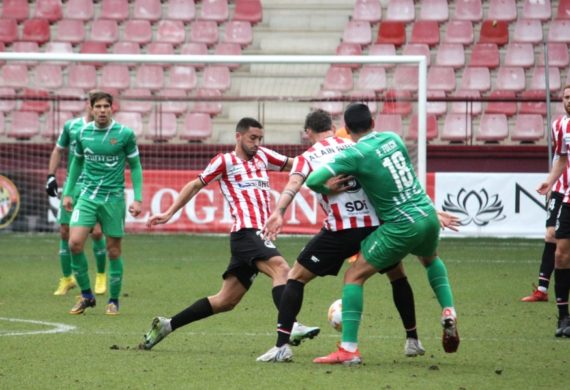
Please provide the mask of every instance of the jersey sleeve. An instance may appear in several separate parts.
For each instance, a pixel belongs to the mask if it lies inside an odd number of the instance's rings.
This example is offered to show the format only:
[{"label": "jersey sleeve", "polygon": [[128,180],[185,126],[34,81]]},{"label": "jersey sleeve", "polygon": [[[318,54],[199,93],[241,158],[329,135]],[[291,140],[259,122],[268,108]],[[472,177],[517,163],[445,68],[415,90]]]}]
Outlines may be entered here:
[{"label": "jersey sleeve", "polygon": [[220,153],[212,159],[208,165],[198,177],[204,185],[207,185],[213,181],[219,180],[219,179],[223,174],[226,168],[225,162],[224,161],[223,154]]},{"label": "jersey sleeve", "polygon": [[313,170],[311,165],[307,159],[302,155],[295,157],[293,163],[292,168],[289,175],[297,174],[305,178],[307,178],[312,171]]},{"label": "jersey sleeve", "polygon": [[129,128],[129,134],[125,144],[125,153],[128,159],[133,158],[139,156],[139,152],[136,140],[136,136],[133,130]]},{"label": "jersey sleeve", "polygon": [[343,150],[340,154],[339,152],[331,161],[322,166],[326,167],[334,176],[342,174],[354,174],[358,172],[358,168],[359,164],[363,163],[364,156],[362,154],[358,149],[357,146]]},{"label": "jersey sleeve", "polygon": [[260,150],[262,150],[265,155],[267,159],[268,166],[268,170],[280,171],[284,168],[288,161],[288,157],[272,150],[260,146]]},{"label": "jersey sleeve", "polygon": [[67,120],[63,127],[63,129],[58,138],[56,144],[57,147],[64,149],[68,148],[71,142],[70,135],[70,126],[71,122]]}]

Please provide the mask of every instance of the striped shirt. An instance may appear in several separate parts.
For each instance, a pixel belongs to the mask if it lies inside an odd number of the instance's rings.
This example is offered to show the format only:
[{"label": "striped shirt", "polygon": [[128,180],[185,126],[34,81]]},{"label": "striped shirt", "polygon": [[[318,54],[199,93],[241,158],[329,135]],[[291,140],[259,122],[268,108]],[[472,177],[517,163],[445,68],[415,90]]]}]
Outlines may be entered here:
[{"label": "striped shirt", "polygon": [[198,177],[205,186],[213,181],[218,181],[223,195],[229,205],[233,221],[231,232],[235,232],[245,228],[262,229],[270,213],[271,191],[267,170],[280,171],[286,164],[289,158],[267,148],[260,147],[253,158],[246,161],[238,157],[235,152],[219,154],[213,158],[203,172]]},{"label": "striped shirt", "polygon": [[[372,207],[368,198],[362,189],[355,181],[353,189],[336,195],[328,195],[317,194],[317,198],[326,215],[324,222],[324,228],[328,230],[335,231],[356,228],[376,226],[380,223]],[[311,172],[318,168],[323,164],[330,161],[333,157],[341,151],[351,147],[354,143],[350,140],[337,137],[329,137],[315,144],[301,155],[295,158],[290,175],[297,174],[306,179]]]},{"label": "striped shirt", "polygon": [[[569,116],[560,116],[559,118],[552,122],[552,140],[555,152],[554,155],[554,159],[556,160],[561,152],[563,146],[564,134],[569,131],[568,127],[570,120]],[[553,186],[552,191],[564,194],[568,191],[568,169],[564,171],[558,180]]]}]

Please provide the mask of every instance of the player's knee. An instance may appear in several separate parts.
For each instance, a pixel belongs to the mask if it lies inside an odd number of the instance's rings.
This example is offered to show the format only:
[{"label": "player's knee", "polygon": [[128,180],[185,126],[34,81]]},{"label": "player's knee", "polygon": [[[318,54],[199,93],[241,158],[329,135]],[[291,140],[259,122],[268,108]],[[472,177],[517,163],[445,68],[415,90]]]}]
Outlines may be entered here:
[{"label": "player's knee", "polygon": [[240,298],[224,295],[226,296],[215,295],[217,296],[210,297],[210,303],[215,314],[216,313],[225,312],[233,310],[240,302]]},{"label": "player's knee", "polygon": [[81,241],[73,239],[70,239],[69,242],[69,248],[71,253],[73,254],[77,254],[83,251],[84,243]]},{"label": "player's knee", "polygon": [[107,252],[110,259],[118,259],[121,255],[121,249],[120,247],[112,246],[108,246],[107,248]]},{"label": "player's knee", "polygon": [[565,251],[561,251],[557,250],[555,256],[555,268],[561,269],[566,268],[570,268],[570,254]]},{"label": "player's knee", "polygon": [[100,241],[103,237],[103,233],[100,231],[93,231],[91,234],[92,239],[96,241]]}]

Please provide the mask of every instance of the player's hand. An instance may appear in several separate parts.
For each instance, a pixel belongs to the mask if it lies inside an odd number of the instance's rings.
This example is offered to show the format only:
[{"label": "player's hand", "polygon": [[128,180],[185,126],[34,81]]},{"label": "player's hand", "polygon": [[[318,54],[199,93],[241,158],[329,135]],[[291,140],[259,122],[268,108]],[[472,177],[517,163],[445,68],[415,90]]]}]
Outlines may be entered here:
[{"label": "player's hand", "polygon": [[447,228],[454,231],[459,231],[458,227],[460,226],[459,222],[460,222],[459,218],[453,214],[443,211],[439,211],[437,212],[440,225],[440,227],[443,229]]},{"label": "player's hand", "polygon": [[147,224],[146,224],[149,228],[153,226],[153,225],[164,224],[170,220],[172,216],[172,214],[168,212],[167,212],[159,214],[153,215],[148,219]]},{"label": "player's hand", "polygon": [[138,216],[141,212],[142,210],[142,206],[140,201],[133,201],[129,207],[128,210],[130,214],[134,217]]},{"label": "player's hand", "polygon": [[47,193],[50,197],[57,197],[58,191],[58,186],[55,175],[51,174],[47,176],[47,180],[45,188]]},{"label": "player's hand", "polygon": [[537,189],[537,192],[542,195],[546,195],[550,192],[551,186],[546,182],[542,182]]},{"label": "player's hand", "polygon": [[63,201],[63,206],[66,211],[71,212],[73,211],[73,201],[72,197],[68,196],[64,196]]},{"label": "player's hand", "polygon": [[283,217],[278,213],[272,213],[266,222],[261,232],[264,239],[267,239],[272,241],[276,239],[278,234],[281,232],[283,224]]},{"label": "player's hand", "polygon": [[352,187],[351,182],[355,178],[352,176],[343,175],[339,175],[331,178],[327,180],[326,185],[329,189],[331,194],[336,194],[341,193]]}]

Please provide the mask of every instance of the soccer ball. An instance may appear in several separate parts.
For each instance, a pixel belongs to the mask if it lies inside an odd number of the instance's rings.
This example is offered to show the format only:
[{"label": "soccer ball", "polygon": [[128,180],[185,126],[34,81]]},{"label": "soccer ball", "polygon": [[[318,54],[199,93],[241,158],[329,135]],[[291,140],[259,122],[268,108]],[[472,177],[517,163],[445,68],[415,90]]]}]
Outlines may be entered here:
[{"label": "soccer ball", "polygon": [[328,320],[332,327],[339,332],[343,331],[342,330],[342,299],[338,299],[331,304],[328,310]]}]

